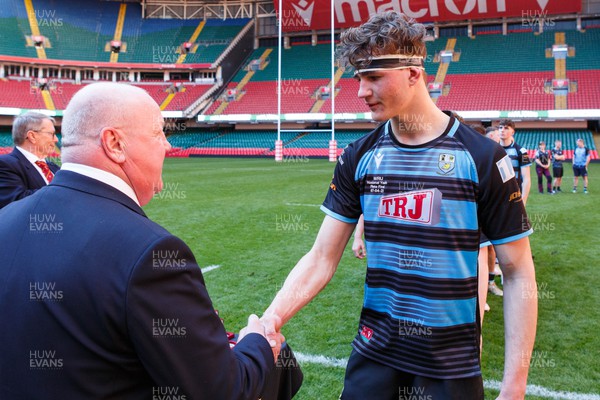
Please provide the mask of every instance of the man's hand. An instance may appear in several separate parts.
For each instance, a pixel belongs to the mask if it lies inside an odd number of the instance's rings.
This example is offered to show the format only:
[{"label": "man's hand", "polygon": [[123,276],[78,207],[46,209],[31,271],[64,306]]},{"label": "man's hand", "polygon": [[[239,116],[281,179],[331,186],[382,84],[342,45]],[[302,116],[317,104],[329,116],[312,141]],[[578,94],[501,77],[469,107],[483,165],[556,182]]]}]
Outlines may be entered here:
[{"label": "man's hand", "polygon": [[286,340],[280,331],[281,327],[281,319],[277,316],[273,314],[268,315],[264,315],[260,320],[260,322],[264,328],[267,340],[268,340],[273,350],[275,360],[277,360],[282,343]]},{"label": "man's hand", "polygon": [[280,351],[282,343],[286,340],[279,332],[268,333],[272,331],[267,331],[265,326],[258,317],[257,315],[253,314],[249,316],[249,317],[247,326],[241,330],[238,338],[238,342],[242,340],[244,336],[250,333],[257,333],[266,338],[271,346],[273,353],[274,358],[274,362],[276,361]]}]

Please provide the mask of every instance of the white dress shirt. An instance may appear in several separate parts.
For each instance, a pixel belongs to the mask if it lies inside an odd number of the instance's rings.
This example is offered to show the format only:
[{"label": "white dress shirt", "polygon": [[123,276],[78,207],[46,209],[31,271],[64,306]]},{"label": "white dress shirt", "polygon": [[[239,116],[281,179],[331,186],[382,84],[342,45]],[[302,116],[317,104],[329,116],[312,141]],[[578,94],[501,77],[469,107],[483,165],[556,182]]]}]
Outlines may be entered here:
[{"label": "white dress shirt", "polygon": [[36,164],[34,163],[37,161],[41,161],[46,162],[46,160],[42,159],[40,159],[34,154],[22,148],[23,147],[16,146],[16,147],[26,158],[34,167],[38,172],[45,182],[47,184],[49,183],[44,173],[40,167]]},{"label": "white dress shirt", "polygon": [[139,206],[140,204],[134,191],[127,183],[117,176],[106,171],[82,164],[74,163],[63,163],[60,170],[67,171],[71,171],[88,177],[104,183],[120,191],[132,199]]}]

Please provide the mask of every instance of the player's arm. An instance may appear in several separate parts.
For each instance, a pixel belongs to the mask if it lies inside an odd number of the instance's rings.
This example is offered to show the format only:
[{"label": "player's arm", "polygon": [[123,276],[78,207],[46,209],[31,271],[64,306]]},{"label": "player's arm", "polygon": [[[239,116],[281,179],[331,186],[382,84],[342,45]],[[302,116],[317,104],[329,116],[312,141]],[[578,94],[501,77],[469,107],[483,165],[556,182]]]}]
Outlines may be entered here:
[{"label": "player's arm", "polygon": [[366,256],[366,249],[365,244],[363,239],[364,229],[364,215],[361,215],[355,229],[354,233],[354,237],[352,246],[352,250],[355,256],[356,257],[362,259]]},{"label": "player's arm", "polygon": [[522,180],[522,194],[523,204],[526,205],[526,204],[530,190],[531,185],[530,170],[530,165],[526,165],[528,166],[522,166],[521,168]]},{"label": "player's arm", "polygon": [[354,229],[354,224],[345,222],[326,216],[322,224],[314,244],[310,251],[303,257],[299,261],[287,277],[283,286],[263,315],[262,320],[267,329],[267,334],[280,330],[282,326],[315,297],[330,281],[336,270],[346,245]]},{"label": "player's arm", "polygon": [[524,399],[525,395],[528,372],[536,334],[537,312],[537,291],[534,266],[528,236],[515,241],[495,246],[499,262],[503,272],[505,339],[505,363],[504,374],[499,399]]},{"label": "player's arm", "polygon": [[587,155],[586,157],[586,161],[585,168],[587,169],[588,166],[591,161],[591,154],[587,148],[586,150]]}]

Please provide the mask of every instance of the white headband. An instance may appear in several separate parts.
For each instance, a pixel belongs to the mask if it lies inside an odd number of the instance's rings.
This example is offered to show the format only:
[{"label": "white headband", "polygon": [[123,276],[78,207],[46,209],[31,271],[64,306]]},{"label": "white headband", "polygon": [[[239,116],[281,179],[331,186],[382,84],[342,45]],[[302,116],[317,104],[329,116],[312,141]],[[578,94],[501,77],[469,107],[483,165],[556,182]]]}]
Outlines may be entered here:
[{"label": "white headband", "polygon": [[[369,64],[364,68],[356,70],[355,75],[366,72],[386,70],[398,70],[410,68],[416,68],[424,70],[423,56],[396,54],[389,54],[387,55],[376,56],[368,58]],[[363,62],[367,60],[362,59],[357,62]]]}]

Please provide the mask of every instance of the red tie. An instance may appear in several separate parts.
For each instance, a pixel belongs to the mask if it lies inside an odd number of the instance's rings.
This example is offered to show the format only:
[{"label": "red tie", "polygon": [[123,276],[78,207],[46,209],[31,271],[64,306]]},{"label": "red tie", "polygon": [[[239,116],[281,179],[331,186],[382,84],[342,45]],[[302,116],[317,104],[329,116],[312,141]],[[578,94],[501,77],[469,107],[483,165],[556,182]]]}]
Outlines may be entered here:
[{"label": "red tie", "polygon": [[46,162],[39,160],[41,161],[36,161],[35,164],[40,167],[45,177],[49,184],[53,179],[54,175],[50,169],[49,168]]}]

